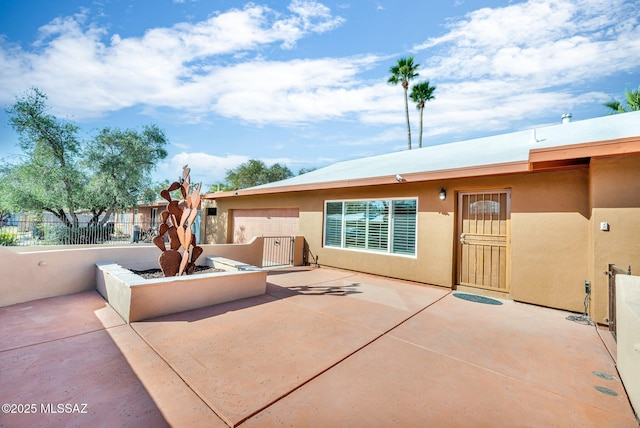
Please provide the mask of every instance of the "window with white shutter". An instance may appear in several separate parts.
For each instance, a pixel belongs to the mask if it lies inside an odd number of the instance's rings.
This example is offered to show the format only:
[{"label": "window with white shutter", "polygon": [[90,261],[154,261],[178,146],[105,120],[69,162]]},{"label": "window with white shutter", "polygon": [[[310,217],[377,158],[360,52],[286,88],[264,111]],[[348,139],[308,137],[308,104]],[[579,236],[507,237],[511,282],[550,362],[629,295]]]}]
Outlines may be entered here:
[{"label": "window with white shutter", "polygon": [[417,207],[416,200],[393,200],[392,247],[392,253],[401,254],[415,255],[416,241],[416,217]]},{"label": "window with white shutter", "polygon": [[333,246],[342,247],[342,242],[343,202],[327,202],[326,206],[325,221],[325,246]]},{"label": "window with white shutter", "polygon": [[412,256],[416,255],[417,199],[384,199],[382,200],[363,200],[327,201],[325,205],[325,215],[324,246],[332,247]]}]

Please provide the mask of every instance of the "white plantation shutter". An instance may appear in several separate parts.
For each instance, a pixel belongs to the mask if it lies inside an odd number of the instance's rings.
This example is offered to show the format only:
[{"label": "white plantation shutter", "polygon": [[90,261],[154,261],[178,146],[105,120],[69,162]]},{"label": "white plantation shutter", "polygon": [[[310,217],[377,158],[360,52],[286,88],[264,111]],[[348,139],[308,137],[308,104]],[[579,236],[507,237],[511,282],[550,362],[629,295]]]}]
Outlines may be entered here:
[{"label": "white plantation shutter", "polygon": [[386,252],[388,248],[388,242],[389,226],[388,222],[389,218],[389,201],[370,201],[367,206],[367,244],[366,248],[372,250],[382,251]]},{"label": "white plantation shutter", "polygon": [[391,252],[397,254],[402,254],[415,255],[416,237],[416,224],[417,200],[394,200],[393,205],[392,248]]},{"label": "white plantation shutter", "polygon": [[366,203],[359,201],[354,201],[350,202],[345,202],[345,207],[344,222],[345,226],[344,235],[344,246],[347,248],[366,248],[366,231],[367,227],[366,212]]},{"label": "white plantation shutter", "polygon": [[417,199],[399,199],[397,200],[380,200],[338,201],[326,202],[324,246],[372,251],[412,256],[416,255],[417,217]]},{"label": "white plantation shutter", "polygon": [[325,237],[325,246],[331,246],[342,247],[342,234],[343,212],[343,202],[327,202],[326,207]]}]

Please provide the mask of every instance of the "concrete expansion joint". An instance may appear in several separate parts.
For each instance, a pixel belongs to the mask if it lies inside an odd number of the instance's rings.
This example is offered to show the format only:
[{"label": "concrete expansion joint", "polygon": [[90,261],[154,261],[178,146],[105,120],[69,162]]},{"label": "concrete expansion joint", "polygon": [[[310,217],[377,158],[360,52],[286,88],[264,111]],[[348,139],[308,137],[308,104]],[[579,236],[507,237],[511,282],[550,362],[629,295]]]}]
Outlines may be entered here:
[{"label": "concrete expansion joint", "polygon": [[452,291],[450,291],[391,327],[377,335],[372,339],[329,366],[308,379],[302,383],[296,386],[255,411],[239,421],[232,427],[237,427],[279,401],[285,398],[309,383],[313,381],[356,354],[374,343],[408,321],[443,299],[452,293]]},{"label": "concrete expansion joint", "polygon": [[595,330],[607,353],[610,357],[613,363],[617,368],[617,360],[616,356],[614,356],[608,345],[600,333],[597,323],[593,324]]},{"label": "concrete expansion joint", "polygon": [[448,292],[414,313],[394,326],[393,326],[383,333],[384,336],[405,323],[415,317],[442,300],[453,293],[453,290],[448,291]]},{"label": "concrete expansion joint", "polygon": [[81,333],[63,336],[64,337],[57,337],[49,340],[45,340],[34,343],[29,344],[12,348],[0,350],[0,354],[5,352],[14,351],[20,349],[24,349],[36,346],[68,339],[76,337],[79,337],[98,332],[107,330],[110,328],[116,327],[118,326],[113,326],[108,328],[101,328],[83,332]]},{"label": "concrete expansion joint", "polygon": [[209,405],[202,395],[197,390],[193,388],[188,379],[187,379],[178,372],[168,360],[163,357],[152,344],[143,337],[135,328],[134,324],[124,324],[131,329],[136,336],[140,338],[159,359],[164,362],[167,366],[183,383],[186,387],[192,391],[199,400],[223,421],[229,426],[233,426],[233,424],[229,425],[227,419],[220,413],[216,411],[216,409]]}]

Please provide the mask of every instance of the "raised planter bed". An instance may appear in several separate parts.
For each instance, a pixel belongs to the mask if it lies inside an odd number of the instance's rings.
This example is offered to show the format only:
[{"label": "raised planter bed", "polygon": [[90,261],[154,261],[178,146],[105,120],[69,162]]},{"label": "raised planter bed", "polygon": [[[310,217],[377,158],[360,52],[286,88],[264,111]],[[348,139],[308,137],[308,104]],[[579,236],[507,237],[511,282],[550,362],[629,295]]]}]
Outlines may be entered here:
[{"label": "raised planter bed", "polygon": [[207,257],[207,264],[226,271],[222,272],[152,279],[145,279],[116,263],[96,263],[96,289],[119,314],[128,323],[245,298],[264,294],[266,290],[266,272],[257,267],[217,257]]}]

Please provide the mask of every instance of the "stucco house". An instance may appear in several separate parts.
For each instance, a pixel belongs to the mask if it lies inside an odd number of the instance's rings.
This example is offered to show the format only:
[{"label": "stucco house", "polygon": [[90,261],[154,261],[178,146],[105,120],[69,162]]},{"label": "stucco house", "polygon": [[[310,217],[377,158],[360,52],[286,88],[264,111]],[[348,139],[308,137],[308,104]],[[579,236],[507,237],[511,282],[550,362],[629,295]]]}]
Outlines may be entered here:
[{"label": "stucco house", "polygon": [[293,234],[304,236],[308,246],[308,262],[475,292],[582,313],[585,299],[585,281],[591,282],[590,317],[598,323],[607,324],[609,296],[606,272],[609,263],[640,269],[640,112],[632,112],[406,151],[341,162],[293,178],[235,192],[220,192],[203,195],[205,243],[243,242],[255,235]]},{"label": "stucco house", "polygon": [[150,236],[158,225],[159,213],[166,209],[167,201],[159,201],[148,204],[139,204],[134,208],[115,212],[113,216],[114,229],[119,233],[129,236],[135,241],[146,239],[148,241]]}]

